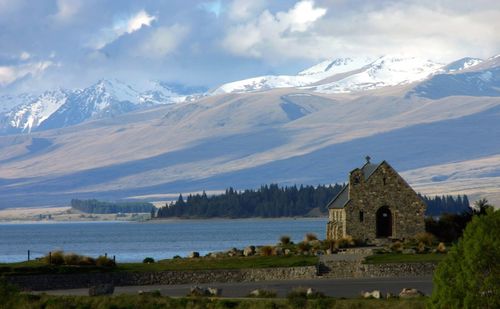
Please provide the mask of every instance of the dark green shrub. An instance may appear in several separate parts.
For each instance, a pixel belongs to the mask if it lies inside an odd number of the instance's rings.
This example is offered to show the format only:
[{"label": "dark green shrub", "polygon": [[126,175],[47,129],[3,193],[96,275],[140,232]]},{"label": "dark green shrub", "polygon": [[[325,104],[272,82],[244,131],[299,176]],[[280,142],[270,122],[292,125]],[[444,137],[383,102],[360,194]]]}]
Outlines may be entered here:
[{"label": "dark green shrub", "polygon": [[433,293],[428,306],[434,308],[500,308],[500,236],[500,211],[487,210],[485,215],[474,216],[471,222],[467,226],[462,237],[456,245],[452,247],[444,259],[438,266],[434,274],[434,284]]},{"label": "dark green shrub", "polygon": [[143,261],[143,263],[149,264],[151,263],[155,263],[155,262],[154,258],[150,257],[146,257]]},{"label": "dark green shrub", "polygon": [[280,237],[280,242],[282,245],[286,245],[290,244],[291,240],[291,238],[289,236],[285,235],[284,235]]},{"label": "dark green shrub", "polygon": [[288,296],[287,297],[289,305],[293,308],[306,308],[307,302],[307,294],[305,290],[299,289],[301,290],[295,290],[286,295]]}]

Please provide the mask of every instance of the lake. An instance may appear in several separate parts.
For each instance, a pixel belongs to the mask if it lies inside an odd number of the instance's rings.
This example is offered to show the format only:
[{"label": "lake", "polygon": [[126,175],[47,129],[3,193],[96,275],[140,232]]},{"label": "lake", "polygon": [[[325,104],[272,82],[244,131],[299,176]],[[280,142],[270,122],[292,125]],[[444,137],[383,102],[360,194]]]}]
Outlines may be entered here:
[{"label": "lake", "polygon": [[327,218],[281,218],[279,219],[233,219],[187,220],[164,221],[149,223],[127,222],[91,222],[10,224],[6,223],[0,224],[0,262],[23,261],[27,259],[27,251],[30,250],[32,258],[43,256],[50,251],[61,250],[95,257],[107,253],[109,257],[115,255],[118,262],[128,262],[141,261],[146,257],[152,257],[156,259],[170,258],[176,255],[186,256],[192,251],[197,251],[203,255],[209,252],[228,250],[233,247],[243,248],[249,245],[256,245],[277,244],[281,235],[289,235],[294,242],[301,241],[306,233],[311,232],[317,234],[319,238],[324,238],[326,227]]}]

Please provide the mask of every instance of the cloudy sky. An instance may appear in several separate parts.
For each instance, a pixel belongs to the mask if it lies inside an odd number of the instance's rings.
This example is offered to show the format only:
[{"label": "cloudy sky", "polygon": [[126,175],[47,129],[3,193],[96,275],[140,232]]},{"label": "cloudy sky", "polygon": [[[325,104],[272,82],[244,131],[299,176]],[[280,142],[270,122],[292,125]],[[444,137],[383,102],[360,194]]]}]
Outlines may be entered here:
[{"label": "cloudy sky", "polygon": [[0,92],[17,92],[35,89],[49,89],[59,87],[84,87],[101,78],[116,78],[137,83],[146,80],[160,80],[212,87],[224,82],[265,74],[293,74],[322,60],[338,57],[376,56],[390,53],[422,56],[436,60],[449,61],[465,56],[486,58],[500,53],[500,4],[498,0],[423,0],[419,1],[399,0],[217,0],[213,1],[175,0],[164,1],[96,0],[0,0]]}]

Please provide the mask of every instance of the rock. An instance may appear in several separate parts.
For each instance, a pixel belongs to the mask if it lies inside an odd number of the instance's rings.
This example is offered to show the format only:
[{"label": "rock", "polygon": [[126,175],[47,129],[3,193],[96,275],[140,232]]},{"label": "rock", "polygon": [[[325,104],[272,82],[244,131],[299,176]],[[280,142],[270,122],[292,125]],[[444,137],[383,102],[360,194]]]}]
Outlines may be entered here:
[{"label": "rock", "polygon": [[412,298],[424,296],[424,293],[416,289],[412,288],[403,288],[399,295],[400,298]]},{"label": "rock", "polygon": [[190,253],[188,257],[191,258],[199,258],[200,255],[199,252],[196,252],[194,251]]},{"label": "rock", "polygon": [[283,248],[279,247],[275,247],[273,250],[273,255],[277,256],[281,256],[284,255],[284,251]]},{"label": "rock", "polygon": [[259,289],[258,289],[251,291],[249,294],[250,296],[255,297],[259,297],[260,295],[261,294]]},{"label": "rock", "polygon": [[333,253],[332,250],[333,249],[327,249],[326,251],[326,255],[331,255]]},{"label": "rock", "polygon": [[255,255],[255,246],[250,246],[246,247],[243,251],[243,255],[246,256],[251,256]]},{"label": "rock", "polygon": [[221,289],[213,287],[203,288],[204,287],[195,286],[190,288],[190,292],[189,295],[191,296],[195,296],[199,297],[204,296],[220,296],[221,292]]},{"label": "rock", "polygon": [[209,295],[212,296],[220,296],[221,292],[221,289],[212,287],[208,287],[207,290]]},{"label": "rock", "polygon": [[109,295],[112,295],[114,291],[114,285],[112,284],[99,284],[97,285],[91,286],[89,289],[89,296]]},{"label": "rock", "polygon": [[416,254],[416,250],[409,248],[411,249],[403,249],[402,253],[405,254]]},{"label": "rock", "polygon": [[314,295],[316,291],[312,288],[308,288],[306,291],[306,295],[309,296],[313,295],[313,293]]},{"label": "rock", "polygon": [[288,255],[286,256],[291,255],[291,253],[292,253],[290,249],[285,249],[284,251],[284,255]]},{"label": "rock", "polygon": [[381,298],[381,294],[379,290],[374,290],[371,292],[363,292],[361,293],[363,298],[372,298],[379,299]]}]

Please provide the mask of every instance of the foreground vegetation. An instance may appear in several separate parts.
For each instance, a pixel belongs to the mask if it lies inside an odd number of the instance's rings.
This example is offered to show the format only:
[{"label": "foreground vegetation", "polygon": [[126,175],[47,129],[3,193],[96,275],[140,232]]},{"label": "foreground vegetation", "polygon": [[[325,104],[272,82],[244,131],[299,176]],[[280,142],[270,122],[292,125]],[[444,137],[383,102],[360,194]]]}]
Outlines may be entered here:
[{"label": "foreground vegetation", "polygon": [[500,308],[500,211],[485,207],[484,212],[474,217],[467,226],[462,237],[456,245],[452,247],[446,257],[438,266],[434,276],[434,288],[431,300],[428,305],[433,308]]},{"label": "foreground vegetation", "polygon": [[291,292],[286,299],[229,299],[198,297],[173,298],[161,296],[160,293],[146,293],[138,295],[100,296],[96,297],[82,296],[63,296],[37,295],[21,293],[14,287],[4,284],[0,284],[0,308],[85,308],[215,308],[281,308],[285,309],[292,308],[382,308],[396,309],[411,308],[419,309],[425,307],[426,298],[419,298],[403,300],[399,299],[378,300],[374,299],[338,299],[325,297],[318,295],[313,298]]}]

